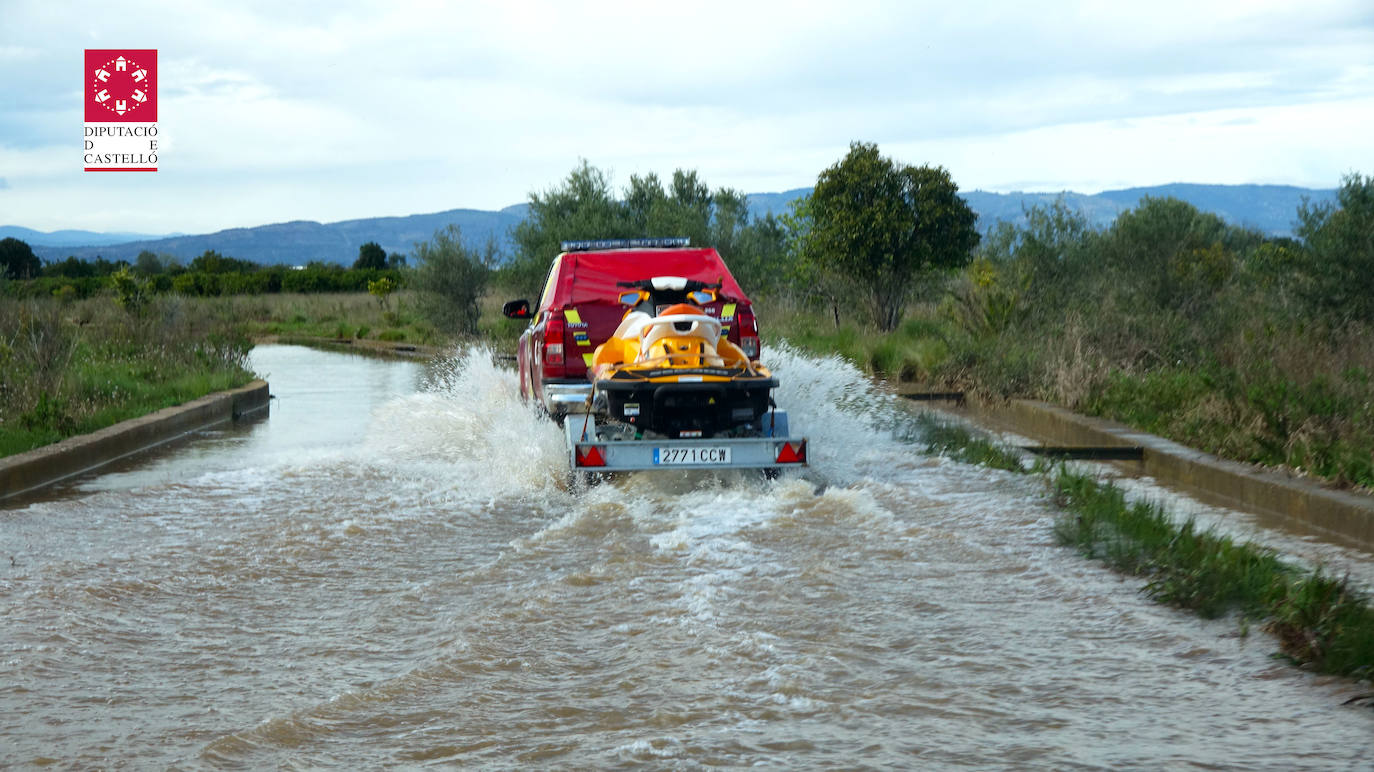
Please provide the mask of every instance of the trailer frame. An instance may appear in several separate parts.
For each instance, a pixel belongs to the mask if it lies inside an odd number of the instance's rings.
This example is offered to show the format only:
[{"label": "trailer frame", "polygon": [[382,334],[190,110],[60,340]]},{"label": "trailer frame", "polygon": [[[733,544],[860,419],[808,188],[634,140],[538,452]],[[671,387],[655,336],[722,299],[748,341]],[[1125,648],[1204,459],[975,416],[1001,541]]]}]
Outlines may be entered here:
[{"label": "trailer frame", "polygon": [[640,435],[633,426],[602,420],[594,413],[567,415],[563,422],[570,467],[575,472],[598,473],[644,471],[746,469],[761,469],[771,476],[785,469],[807,466],[807,438],[790,436],[788,415],[785,410],[773,409],[763,415],[741,435],[685,439]]}]

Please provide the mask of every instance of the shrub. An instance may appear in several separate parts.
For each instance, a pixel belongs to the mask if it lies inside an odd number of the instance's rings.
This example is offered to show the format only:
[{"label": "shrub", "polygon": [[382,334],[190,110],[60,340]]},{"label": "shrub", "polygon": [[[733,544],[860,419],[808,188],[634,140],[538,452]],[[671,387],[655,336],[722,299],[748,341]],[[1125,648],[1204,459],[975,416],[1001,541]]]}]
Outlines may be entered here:
[{"label": "shrub", "polygon": [[482,256],[462,244],[461,233],[457,226],[451,225],[444,229],[437,231],[431,241],[416,245],[417,268],[414,277],[416,289],[420,291],[420,307],[423,314],[442,331],[467,335],[477,335],[480,314],[479,301],[486,287],[490,271]]}]

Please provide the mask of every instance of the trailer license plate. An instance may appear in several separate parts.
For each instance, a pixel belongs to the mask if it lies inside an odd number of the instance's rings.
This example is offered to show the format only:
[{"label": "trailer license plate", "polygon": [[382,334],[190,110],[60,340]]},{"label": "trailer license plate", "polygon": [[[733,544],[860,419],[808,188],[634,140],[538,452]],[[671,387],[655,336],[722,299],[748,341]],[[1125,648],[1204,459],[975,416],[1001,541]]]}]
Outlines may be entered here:
[{"label": "trailer license plate", "polygon": [[658,465],[702,465],[729,464],[731,460],[731,447],[722,447],[697,446],[693,447],[655,447],[653,454],[653,464]]}]

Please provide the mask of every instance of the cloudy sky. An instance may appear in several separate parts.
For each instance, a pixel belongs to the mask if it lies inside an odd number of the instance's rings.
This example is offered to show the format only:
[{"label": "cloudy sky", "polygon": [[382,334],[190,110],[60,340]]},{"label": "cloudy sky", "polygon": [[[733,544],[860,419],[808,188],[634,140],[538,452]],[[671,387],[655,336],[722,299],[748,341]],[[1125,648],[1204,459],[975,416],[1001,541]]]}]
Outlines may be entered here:
[{"label": "cloudy sky", "polygon": [[[963,190],[1099,190],[1173,182],[1274,183],[1333,188],[1346,172],[1374,173],[1374,0],[1152,0],[1148,2],[865,2],[492,2],[183,2],[0,0],[0,225],[154,233],[199,232],[298,219],[323,221],[510,205],[557,184],[583,157],[623,185],[631,174],[695,168],[709,184],[758,193],[807,186],[855,140],[877,141],[884,153],[906,163],[944,165]],[[86,48],[158,48],[160,152],[157,173],[83,173],[83,52]]]}]

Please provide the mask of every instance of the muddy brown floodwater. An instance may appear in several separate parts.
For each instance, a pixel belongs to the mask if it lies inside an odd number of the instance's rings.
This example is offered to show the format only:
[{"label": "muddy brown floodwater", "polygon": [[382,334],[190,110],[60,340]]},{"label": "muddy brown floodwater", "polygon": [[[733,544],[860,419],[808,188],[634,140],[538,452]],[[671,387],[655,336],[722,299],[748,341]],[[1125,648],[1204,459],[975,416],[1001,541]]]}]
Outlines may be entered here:
[{"label": "muddy brown floodwater", "polygon": [[[499,769],[760,766],[771,768],[1233,768],[1238,769],[1357,768],[1374,756],[1374,710],[1340,705],[1360,684],[1310,675],[1273,658],[1274,641],[1260,632],[1241,637],[1235,620],[1206,621],[1148,602],[1139,586],[1053,543],[1053,513],[1039,481],[928,457],[900,437],[908,416],[846,365],[774,348],[769,357],[784,385],[779,398],[811,440],[812,468],[773,482],[746,475],[634,474],[576,495],[566,491],[561,432],[519,403],[513,375],[479,352],[427,367],[268,345],[252,355],[278,397],[266,422],[206,436],[0,512],[0,767],[175,769],[463,766]],[[1327,552],[1320,559],[1363,565],[1368,556]]]}]

